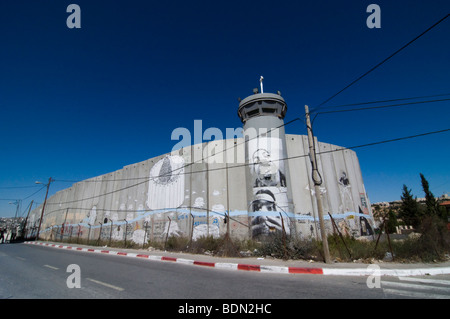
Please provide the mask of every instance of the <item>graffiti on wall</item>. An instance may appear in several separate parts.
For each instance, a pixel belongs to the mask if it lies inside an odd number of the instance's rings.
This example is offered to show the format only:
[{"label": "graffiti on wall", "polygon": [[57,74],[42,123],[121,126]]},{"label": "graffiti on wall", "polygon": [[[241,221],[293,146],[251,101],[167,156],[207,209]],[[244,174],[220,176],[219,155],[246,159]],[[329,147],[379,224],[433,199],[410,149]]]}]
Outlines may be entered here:
[{"label": "graffiti on wall", "polygon": [[181,206],[184,200],[185,177],[184,172],[184,159],[180,156],[175,155],[173,156],[167,155],[153,166],[150,171],[149,189],[148,191],[147,206],[151,209],[155,209],[175,208]]},{"label": "graffiti on wall", "polygon": [[361,202],[362,212],[364,214],[369,215],[369,211],[367,203],[365,194],[364,193],[360,193],[360,198]]},{"label": "graffiti on wall", "polygon": [[[181,156],[168,154],[142,164],[140,171],[132,171],[133,175],[141,179],[149,180],[147,184],[139,183],[140,189],[124,187],[120,178],[111,185],[111,179],[102,180],[102,185],[85,189],[73,187],[66,196],[71,201],[79,196],[90,198],[89,194],[93,189],[102,196],[100,201],[95,201],[89,206],[69,214],[66,221],[65,214],[54,214],[51,210],[54,206],[49,205],[41,232],[47,231],[49,235],[52,229],[65,223],[72,225],[73,229],[69,230],[66,225],[58,229],[60,236],[74,236],[108,239],[119,241],[128,240],[142,245],[151,240],[160,241],[169,236],[185,236],[194,240],[204,236],[220,237],[229,228],[234,236],[247,237],[250,233],[254,237],[284,231],[288,234],[311,236],[318,234],[318,221],[313,199],[316,194],[308,178],[294,183],[295,187],[305,185],[293,198],[289,198],[287,185],[288,171],[287,164],[282,160],[287,156],[281,139],[272,136],[249,140],[246,144],[247,167],[250,179],[244,183],[234,184],[230,203],[227,198],[225,180],[215,178],[220,175],[206,173],[212,168],[205,166],[200,168],[201,173],[192,178],[192,174],[186,175],[184,170],[185,160]],[[374,227],[368,199],[358,177],[351,169],[347,170],[346,165],[337,160],[332,162],[327,176],[323,176],[330,188],[320,187],[325,215],[325,228],[332,230],[331,223],[326,214],[328,212],[333,216],[342,232],[354,235],[370,234]],[[36,209],[30,216],[28,223],[30,229],[35,231],[39,222],[40,210]],[[224,224],[224,217],[227,214],[232,217],[229,225]],[[103,201],[103,193],[115,193]],[[296,166],[292,167],[292,179],[296,176]]]},{"label": "graffiti on wall", "polygon": [[250,216],[252,216],[251,227],[253,237],[270,234],[279,231],[283,231],[290,234],[289,218],[284,214],[288,209],[288,201],[286,179],[286,172],[283,158],[283,148],[281,138],[265,137],[258,138],[250,140],[248,144],[248,150],[250,174],[252,178],[253,196],[253,200],[250,205]]},{"label": "graffiti on wall", "polygon": [[350,182],[345,171],[341,171],[338,182],[340,192],[341,204],[339,208],[339,212],[341,213],[354,211],[353,206],[353,201],[351,191],[351,187]]}]

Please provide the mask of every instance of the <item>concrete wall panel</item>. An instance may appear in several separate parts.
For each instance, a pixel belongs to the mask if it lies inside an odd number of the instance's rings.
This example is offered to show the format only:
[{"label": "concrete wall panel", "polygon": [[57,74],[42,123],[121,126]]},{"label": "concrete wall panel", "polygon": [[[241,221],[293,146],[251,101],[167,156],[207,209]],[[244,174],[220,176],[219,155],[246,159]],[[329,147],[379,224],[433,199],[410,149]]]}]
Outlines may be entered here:
[{"label": "concrete wall panel", "polygon": [[320,157],[322,165],[322,175],[325,189],[327,194],[328,204],[328,209],[327,213],[330,212],[331,214],[336,213],[339,211],[340,200],[338,183],[336,183],[337,179],[334,162],[333,156],[331,152],[334,146],[326,143],[320,143],[320,153],[319,157]]},{"label": "concrete wall panel", "polygon": [[205,152],[208,170],[208,210],[210,211],[209,224],[209,233],[214,236],[219,237],[221,233],[226,233],[226,228],[224,223],[224,219],[228,209],[228,203],[227,199],[228,195],[227,190],[227,165],[224,160],[225,154],[225,144],[223,140],[218,141],[212,141],[207,144],[207,152]]}]

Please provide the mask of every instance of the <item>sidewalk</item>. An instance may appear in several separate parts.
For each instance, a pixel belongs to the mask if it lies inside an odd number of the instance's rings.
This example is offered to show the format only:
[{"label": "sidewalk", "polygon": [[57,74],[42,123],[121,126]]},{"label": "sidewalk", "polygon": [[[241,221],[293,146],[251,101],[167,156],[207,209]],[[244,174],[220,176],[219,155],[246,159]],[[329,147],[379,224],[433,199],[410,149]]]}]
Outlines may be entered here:
[{"label": "sidewalk", "polygon": [[113,255],[134,258],[138,258],[164,262],[174,262],[183,264],[231,270],[249,271],[292,274],[342,275],[345,276],[367,276],[371,275],[388,276],[416,276],[431,275],[450,274],[450,261],[439,263],[416,263],[412,264],[388,262],[384,262],[372,264],[356,263],[332,263],[328,264],[321,262],[312,262],[297,260],[283,260],[251,257],[235,258],[218,257],[203,255],[184,253],[179,253],[155,250],[151,251],[140,249],[134,249],[114,248],[61,243],[34,241],[26,241],[25,244],[39,245],[54,248]]}]

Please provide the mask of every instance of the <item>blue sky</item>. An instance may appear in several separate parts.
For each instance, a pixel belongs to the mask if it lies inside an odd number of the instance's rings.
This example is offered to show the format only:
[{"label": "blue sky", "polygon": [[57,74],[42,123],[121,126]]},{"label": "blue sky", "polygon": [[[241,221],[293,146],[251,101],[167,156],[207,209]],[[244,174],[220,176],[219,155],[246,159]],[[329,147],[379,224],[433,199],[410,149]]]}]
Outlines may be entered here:
[{"label": "blue sky", "polygon": [[[8,0],[0,2],[0,216],[14,216],[16,209],[12,199],[23,199],[19,215],[24,215],[31,200],[42,204],[46,191],[34,181],[46,182],[50,176],[57,180],[51,184],[49,195],[71,186],[71,182],[97,176],[169,152],[178,141],[171,141],[171,132],[180,126],[193,131],[194,120],[202,120],[203,128],[216,127],[223,131],[242,126],[237,114],[238,98],[246,98],[259,83],[259,76],[264,76],[264,92],[280,90],[288,105],[286,122],[304,115],[304,104],[314,108],[414,38],[450,12],[449,0],[416,1],[157,1]],[[450,94],[450,17],[388,61],[317,110],[336,110],[332,106],[370,101]],[[416,196],[423,197],[419,173],[425,174],[436,197],[450,191],[449,146],[450,132],[356,149],[370,202],[400,200],[402,185],[406,184]],[[319,140],[342,146],[352,146],[450,128],[450,101],[344,113],[319,114],[314,121],[314,131]],[[68,29],[66,7],[73,2],[81,7],[81,29]],[[381,29],[368,29],[366,7],[373,2],[381,7]],[[285,127],[288,134],[307,134],[304,122],[297,121]]]}]

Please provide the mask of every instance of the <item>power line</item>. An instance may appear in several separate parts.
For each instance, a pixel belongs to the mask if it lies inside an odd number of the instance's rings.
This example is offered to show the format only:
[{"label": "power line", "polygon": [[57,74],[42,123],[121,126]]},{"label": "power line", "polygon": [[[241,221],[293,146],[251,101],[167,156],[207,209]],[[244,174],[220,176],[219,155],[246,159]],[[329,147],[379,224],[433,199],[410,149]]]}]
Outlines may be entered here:
[{"label": "power line", "polygon": [[[412,40],[395,52],[364,74],[354,81],[348,85],[343,89],[319,105],[317,108],[324,104],[358,81],[371,72],[390,59],[398,53],[407,47],[432,29],[447,18],[450,14],[447,14],[446,16],[434,24],[418,36]],[[104,196],[123,190],[143,184],[152,179],[150,176],[149,178],[143,177],[138,178],[120,179],[111,180],[115,182],[118,181],[129,180],[144,179],[143,181],[126,187],[119,190],[114,191],[101,195]],[[434,102],[438,102],[438,100],[434,101],[427,101],[411,103],[407,103],[395,105],[385,106],[381,106],[366,108],[359,108],[362,109],[378,108],[389,107],[412,104]],[[298,117],[289,122],[283,124],[276,128],[270,130],[278,129],[294,122],[300,119],[302,119]],[[195,161],[176,169],[175,171],[183,169],[196,163]],[[82,182],[105,182],[105,180],[88,180]],[[352,109],[350,110],[340,110],[340,112],[353,111],[358,109]],[[330,111],[326,112],[321,112],[322,114],[325,113],[339,112],[337,111]],[[238,145],[240,145],[248,142],[252,139],[249,139]],[[160,175],[153,178],[160,178],[166,175]],[[227,149],[220,151],[219,154],[225,152]],[[59,180],[66,182],[73,182],[75,181]],[[85,200],[94,198],[96,197],[86,198]],[[259,138],[259,133],[258,135],[253,138]],[[203,161],[211,156],[202,159]],[[213,154],[212,156],[217,156],[217,154]],[[366,102],[369,103],[376,103],[374,102]],[[173,171],[169,173],[173,174]],[[237,145],[232,148],[239,146]],[[266,134],[269,132],[264,132]]]},{"label": "power line", "polygon": [[[417,40],[435,27],[449,17],[450,14],[447,15],[435,23],[426,30],[382,61],[338,92],[326,100],[316,107],[317,109],[347,89],[366,76]],[[450,99],[441,99],[443,100],[424,101],[381,106],[353,109],[335,111],[321,112],[321,114],[339,112],[344,112],[360,110],[383,108],[389,107],[409,105],[424,103],[438,102],[450,100]],[[375,145],[385,143],[418,137],[427,135],[440,133],[448,131],[448,130],[443,130],[400,138],[372,143],[346,148],[342,148],[334,151]],[[75,201],[82,201],[96,198],[102,196],[104,196],[138,186],[152,179],[150,178],[144,177],[142,178],[123,179],[113,180],[114,181],[128,180],[145,179],[141,182],[127,186],[121,189],[109,192],[101,195]],[[300,119],[301,118],[297,118],[274,129],[280,128]],[[193,162],[176,169],[181,170],[195,163]],[[244,164],[242,165],[234,165],[229,168],[251,165],[253,164]],[[41,190],[42,188],[25,198],[26,199],[32,196]],[[226,169],[224,168],[216,168],[208,170],[209,171],[220,169]],[[280,159],[281,160],[293,159],[297,157],[290,157],[292,158]],[[166,175],[160,175],[153,178],[159,178]],[[24,187],[9,187],[12,188],[26,188]],[[372,103],[378,103],[376,102],[367,102],[367,104]],[[105,182],[104,181],[91,181],[94,182]],[[12,200],[10,199],[0,199],[1,200]],[[415,98],[406,98],[410,100]],[[246,140],[244,143],[248,142],[250,140]],[[194,173],[198,173],[202,171],[197,171]],[[308,156],[307,154],[300,157]],[[387,101],[379,101],[383,103]],[[212,155],[217,157],[217,154]],[[85,182],[92,182],[90,181],[82,181]],[[233,148],[237,146],[234,144]],[[221,152],[227,151],[225,149]],[[1,188],[8,188],[6,187],[0,187]],[[317,154],[322,154],[322,152]],[[206,159],[205,157],[202,161]]]},{"label": "power line", "polygon": [[[82,182],[84,183],[89,182],[114,182],[134,180],[143,180],[135,184],[129,185],[123,188],[100,195],[78,200],[70,201],[75,202],[83,201],[109,195],[134,187],[141,185],[151,180],[167,176],[168,173],[165,174],[152,177],[141,177],[106,180],[86,180],[82,181],[60,180],[56,180],[54,181],[67,182],[73,182],[77,183]],[[427,103],[445,101],[450,99],[443,99],[439,100],[423,101],[398,104],[371,107],[354,109],[320,112],[319,111],[316,115],[320,114],[361,110],[383,108],[406,105],[423,103]],[[236,148],[241,145],[246,143],[253,139],[257,138],[261,135],[259,133],[257,136],[240,143],[229,148],[224,149],[217,153],[206,157],[201,160],[203,162],[212,156],[215,156],[228,150]],[[267,133],[285,126],[301,119],[302,118],[296,118],[292,120],[268,131]],[[174,170],[169,173],[172,174],[178,170],[181,170],[192,165],[198,163],[194,161]],[[216,168],[186,173],[185,171],[183,174],[199,173],[209,171],[225,169],[226,168]],[[251,165],[246,163],[247,164],[235,165],[228,168],[234,168]],[[372,102],[366,102],[353,105],[379,103],[376,101]],[[413,98],[394,99],[397,100],[404,100],[420,98],[421,97],[411,97]],[[32,196],[44,188],[42,188],[24,199],[26,199]],[[450,95],[450,94],[444,94],[440,95],[431,95],[434,96],[439,96]],[[287,158],[279,160],[286,160],[292,158]],[[13,200],[11,199],[2,199],[5,200]],[[308,155],[304,155],[300,157],[307,156]]]},{"label": "power line", "polygon": [[[440,130],[434,131],[403,137],[391,139],[375,142],[359,145],[345,148],[341,149],[340,150],[350,149],[354,149],[359,148],[371,146],[383,144],[393,142],[410,139],[429,135],[442,133],[450,131],[450,128],[446,129]],[[327,151],[322,152],[318,153],[319,154],[327,153]],[[336,150],[336,151],[340,151],[338,150],[340,149]]]},{"label": "power line", "polygon": [[[415,138],[429,135],[442,133],[450,131],[450,128],[441,130],[434,131],[413,135],[391,139],[375,142],[369,143],[348,147],[340,147],[333,150],[318,152],[317,155],[347,150],[383,144],[393,142]],[[147,178],[144,181],[115,190],[102,194],[85,198],[68,201],[60,203],[47,203],[47,205],[59,205],[85,201],[106,196],[118,192],[134,187],[138,186],[147,182],[152,178]],[[186,174],[208,172],[227,169],[230,169],[255,165],[252,163],[244,163],[226,167],[219,167],[191,172],[185,172],[179,174]],[[300,158],[307,157],[310,155],[308,154],[302,154],[304,155],[293,156],[272,161],[282,161]]]},{"label": "power line", "polygon": [[0,187],[0,189],[17,189],[30,188],[34,188],[40,186],[38,185],[33,185],[31,186],[12,186]]},{"label": "power line", "polygon": [[[319,155],[351,149],[361,148],[404,140],[440,133],[449,132],[450,128],[446,129],[418,134],[397,138],[391,139],[375,142],[358,145],[349,147],[345,147],[337,148],[333,150],[318,152],[317,155]],[[207,210],[214,213],[220,214],[225,216],[225,214],[220,212],[203,208],[187,206],[183,206],[176,208],[166,208],[172,210],[193,208],[203,210]],[[67,207],[50,211],[48,214],[52,214],[60,211],[69,209],[74,210],[91,210],[92,208],[73,208]],[[54,203],[60,205],[87,200],[108,195],[108,193],[88,198],[60,203]],[[203,172],[214,170],[220,170],[239,167],[248,166],[253,164],[246,163],[246,164],[223,168],[217,168],[209,170],[204,170]],[[127,209],[121,209],[117,210],[102,208],[95,209],[99,211],[119,212],[123,212],[130,211]],[[310,154],[303,155],[294,156],[281,159],[276,161],[282,161],[306,157]],[[114,191],[115,192],[139,185],[137,184],[126,188]],[[232,221],[233,217],[228,216]],[[52,204],[51,202],[46,204]]]},{"label": "power line", "polygon": [[421,104],[428,103],[433,103],[437,102],[450,101],[450,98],[446,99],[440,99],[436,100],[420,101],[412,102],[396,104],[386,105],[367,107],[358,108],[339,110],[325,111],[321,112],[317,112],[316,115],[321,114],[337,113],[344,112],[358,111],[362,110],[377,109],[393,107],[397,107],[404,106]]},{"label": "power line", "polygon": [[[435,23],[430,27],[413,39],[389,56],[352,82],[348,85],[316,107],[317,109],[338,95],[342,92],[350,87],[373,71],[380,66],[386,62],[420,38],[442,22],[450,16],[450,14],[448,14]],[[383,108],[390,107],[425,103],[445,101],[450,99],[441,99],[443,100],[426,101],[407,103],[392,105],[371,107],[355,109],[343,110],[335,111],[321,112],[321,114],[328,113],[340,112],[344,112],[367,109]],[[150,180],[152,178],[144,178],[143,177],[144,181],[126,187],[119,190],[114,191],[101,195],[104,196],[110,194],[143,184]],[[435,132],[427,133],[406,138],[410,138],[443,132],[448,130],[444,130]],[[405,138],[397,139],[374,143],[369,144],[367,145],[372,145],[405,139]],[[297,118],[295,119],[274,129],[277,129],[283,127],[301,118]],[[177,169],[177,170],[181,170],[195,163],[195,162],[186,165]],[[27,197],[28,198],[32,196],[36,193],[40,191],[41,189]],[[97,197],[92,197],[83,200],[93,199]],[[250,140],[246,140],[244,143],[248,142]],[[156,179],[163,176],[157,176]],[[366,102],[369,103],[377,103],[375,102]],[[125,180],[133,180],[131,179],[122,179]],[[362,147],[361,145],[356,147]],[[119,181],[118,179],[113,181]],[[203,162],[205,159],[202,159]],[[233,166],[232,168],[237,166]],[[225,150],[221,151],[224,152]],[[213,155],[216,156],[217,154]]]},{"label": "power line", "polygon": [[25,200],[33,196],[45,188],[46,187],[45,185],[43,186],[38,190],[30,195],[22,199],[23,200]]},{"label": "power line", "polygon": [[[325,107],[325,109],[336,108],[351,106],[355,106],[373,104],[402,101],[419,99],[435,97],[448,96],[450,95],[450,93],[446,93],[448,94],[440,94],[424,96],[414,97],[401,98],[372,101],[361,102],[357,103],[353,103],[338,105],[331,106]],[[322,112],[317,112],[320,113],[324,113]]]},{"label": "power line", "polygon": [[[168,173],[152,177],[144,177],[122,178],[109,180],[99,179],[96,177],[86,180],[63,180],[55,179],[55,181],[62,182],[78,183],[83,182],[83,183],[114,182],[137,180],[142,180],[141,183],[136,184],[136,186],[146,182],[152,179],[157,179],[162,177],[166,177]],[[425,101],[419,101],[406,103],[386,105],[362,108],[358,108],[341,110],[317,112],[316,115],[323,114],[354,111],[373,109],[379,109],[383,108],[403,106],[427,103],[449,101],[450,99],[431,100]],[[385,100],[366,102],[334,106],[335,107],[370,104],[391,101],[409,100],[427,97],[448,96],[449,94],[440,94],[438,95],[433,95],[418,97],[403,98],[399,99]],[[212,156],[216,156],[229,150],[236,148],[241,145],[246,143],[253,139],[260,137],[260,134],[250,139],[219,151],[219,152],[201,159],[202,163]],[[299,117],[290,121],[268,131],[267,133],[285,126],[301,119]],[[169,173],[171,174],[179,170],[181,170],[199,162],[194,161],[174,170]],[[197,171],[194,173],[203,172],[201,171]],[[188,172],[183,174],[189,174]],[[133,188],[133,185],[129,186]]]},{"label": "power line", "polygon": [[420,34],[396,51],[379,63],[363,74],[339,91],[324,101],[313,109],[314,112],[314,110],[319,108],[326,103],[350,87],[369,74],[380,66],[386,62],[413,43],[428,32],[438,25],[450,16],[450,13],[443,17],[443,18],[436,22],[430,27]]},{"label": "power line", "polygon": [[[169,176],[166,174],[171,174],[179,170],[182,170],[192,165],[204,162],[211,157],[214,157],[229,150],[236,148],[239,146],[247,143],[254,139],[256,139],[262,135],[266,135],[273,131],[284,127],[297,121],[302,119],[299,116],[279,126],[263,132],[259,133],[255,136],[244,141],[240,143],[224,149],[214,154],[201,159],[201,162],[195,161],[182,166],[170,172],[163,175],[154,176],[153,179]],[[135,178],[126,178],[122,179],[106,180],[106,181],[116,182],[117,181],[125,181],[130,180],[145,179],[144,183],[145,182],[151,180],[153,177],[137,177]],[[59,180],[56,179],[55,181],[72,182],[104,182],[105,180],[90,180],[81,181]],[[221,141],[226,141],[225,139]],[[210,141],[213,142],[215,141]]]},{"label": "power line", "polygon": [[[32,194],[27,196],[27,197],[20,199],[19,200],[25,200],[33,196],[39,192],[44,188],[46,187],[44,186],[42,187],[38,190],[37,191],[32,193]],[[1,200],[17,200],[19,199],[0,199]],[[26,188],[28,188],[27,186]]]}]

